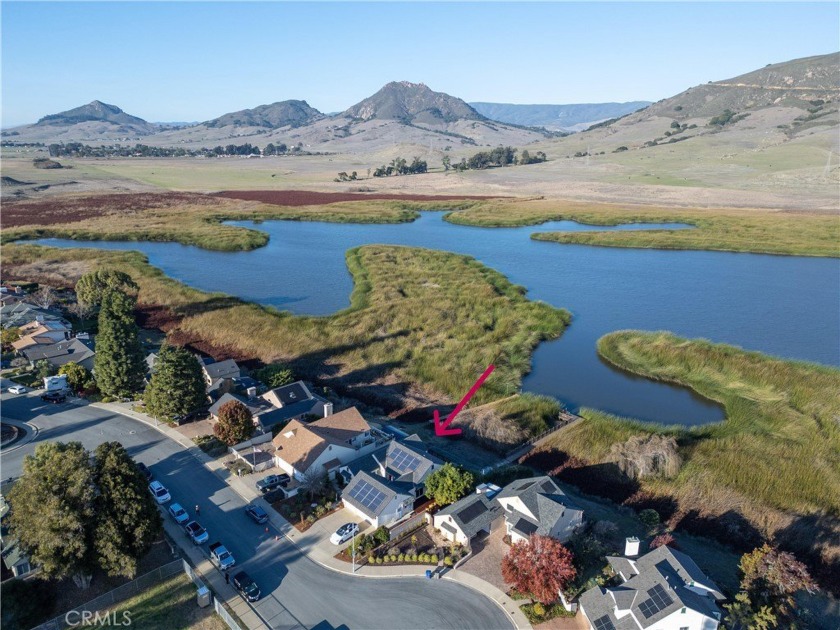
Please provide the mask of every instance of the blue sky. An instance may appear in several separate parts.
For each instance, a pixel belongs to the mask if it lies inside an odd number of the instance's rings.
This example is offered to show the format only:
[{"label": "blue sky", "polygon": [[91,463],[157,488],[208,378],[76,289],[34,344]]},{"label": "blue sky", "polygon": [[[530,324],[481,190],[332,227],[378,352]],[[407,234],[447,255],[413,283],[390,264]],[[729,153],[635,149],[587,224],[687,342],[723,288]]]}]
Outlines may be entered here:
[{"label": "blue sky", "polygon": [[125,2],[55,3],[3,1],[0,9],[2,20],[2,122],[4,127],[36,121],[43,116],[99,99],[150,121],[203,121],[231,111],[292,98],[304,99],[323,112],[342,111],[394,79],[419,82],[470,101],[529,103],[575,103],[660,99],[706,81],[726,79],[776,62],[835,51],[840,47],[840,5],[836,3],[570,3],[275,3]]}]

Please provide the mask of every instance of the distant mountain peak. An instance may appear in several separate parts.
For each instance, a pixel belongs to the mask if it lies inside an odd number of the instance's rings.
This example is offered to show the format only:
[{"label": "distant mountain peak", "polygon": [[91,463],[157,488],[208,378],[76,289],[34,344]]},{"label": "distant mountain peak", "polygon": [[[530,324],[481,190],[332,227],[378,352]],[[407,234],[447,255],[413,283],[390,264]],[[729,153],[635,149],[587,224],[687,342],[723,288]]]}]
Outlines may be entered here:
[{"label": "distant mountain peak", "polygon": [[87,122],[106,122],[118,125],[128,126],[147,131],[153,127],[143,119],[128,114],[118,107],[98,100],[94,100],[89,103],[63,112],[42,117],[35,125],[66,126]]},{"label": "distant mountain peak", "polygon": [[206,127],[243,126],[262,127],[276,129],[289,126],[294,127],[299,127],[324,118],[324,114],[312,107],[304,100],[286,100],[229,113],[204,123]]},{"label": "distant mountain peak", "polygon": [[452,122],[459,120],[484,120],[483,116],[461,99],[442,92],[435,92],[425,84],[406,81],[394,81],[387,84],[374,94],[345,111],[344,115],[365,120],[375,119],[398,120],[408,123],[418,122],[430,124]]}]

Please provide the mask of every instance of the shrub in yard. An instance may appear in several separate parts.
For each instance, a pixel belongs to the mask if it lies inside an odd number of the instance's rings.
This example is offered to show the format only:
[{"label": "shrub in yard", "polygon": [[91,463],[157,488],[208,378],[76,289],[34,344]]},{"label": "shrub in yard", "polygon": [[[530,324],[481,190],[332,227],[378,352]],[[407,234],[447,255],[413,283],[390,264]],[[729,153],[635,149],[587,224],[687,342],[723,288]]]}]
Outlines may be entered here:
[{"label": "shrub in yard", "polygon": [[411,558],[413,563],[418,561],[418,556],[415,552],[415,554],[412,554]]},{"label": "shrub in yard", "polygon": [[377,557],[376,560],[376,564],[382,564],[383,560],[382,557]]},{"label": "shrub in yard", "polygon": [[428,558],[429,558],[428,554],[424,553],[423,553],[421,554],[420,555],[420,561],[424,563],[428,562]]},{"label": "shrub in yard", "polygon": [[417,550],[416,547],[412,546],[407,548],[406,553],[408,555],[415,555],[417,554]]},{"label": "shrub in yard", "polygon": [[404,554],[400,553],[399,555],[398,553],[397,560],[400,562],[404,562],[405,558]]},{"label": "shrub in yard", "polygon": [[372,564],[375,563],[375,558],[373,555],[369,555],[368,558],[368,563]]},{"label": "shrub in yard", "polygon": [[390,533],[386,526],[381,526],[374,532],[373,537],[379,544],[387,543],[390,539]]},{"label": "shrub in yard", "polygon": [[445,556],[443,562],[445,567],[450,567],[454,566],[454,561],[452,556]]},{"label": "shrub in yard", "polygon": [[437,564],[438,562],[438,555],[436,554],[432,554],[430,558],[430,562],[434,564]]},{"label": "shrub in yard", "polygon": [[543,617],[545,614],[545,609],[543,605],[539,602],[536,602],[533,606],[533,613],[539,617]]},{"label": "shrub in yard", "polygon": [[306,517],[306,522],[310,524],[313,524],[316,520],[316,519],[315,515],[311,514]]},{"label": "shrub in yard", "polygon": [[395,555],[391,555],[389,556],[390,562],[396,562],[397,560],[397,556]]},{"label": "shrub in yard", "polygon": [[315,510],[315,515],[318,519],[322,517],[326,514],[327,510],[324,506],[318,506]]},{"label": "shrub in yard", "polygon": [[391,547],[388,551],[388,555],[398,555],[399,553],[399,548],[395,546],[396,547]]}]

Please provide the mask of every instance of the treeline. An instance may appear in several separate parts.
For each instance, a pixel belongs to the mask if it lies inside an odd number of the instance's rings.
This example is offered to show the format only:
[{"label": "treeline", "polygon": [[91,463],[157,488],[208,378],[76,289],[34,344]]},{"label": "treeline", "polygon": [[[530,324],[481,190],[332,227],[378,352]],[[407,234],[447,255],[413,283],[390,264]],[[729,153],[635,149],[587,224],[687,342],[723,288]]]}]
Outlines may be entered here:
[{"label": "treeline", "polygon": [[402,175],[426,173],[428,169],[427,162],[415,156],[410,164],[403,158],[398,157],[391,161],[390,165],[383,165],[375,169],[373,173],[373,177],[385,177],[395,175]]},{"label": "treeline", "polygon": [[183,147],[161,147],[138,144],[131,146],[112,145],[108,146],[93,146],[75,142],[50,144],[48,148],[51,157],[201,157],[207,158],[228,156],[310,154],[302,150],[302,143],[289,147],[284,143],[275,144],[270,143],[263,149],[249,143],[238,145],[231,144],[224,146],[219,145],[213,148],[188,149]]},{"label": "treeline", "polygon": [[508,146],[503,147],[497,147],[489,151],[483,151],[475,154],[469,158],[462,158],[460,162],[452,164],[448,156],[443,158],[443,165],[445,170],[453,169],[457,171],[476,170],[514,165],[518,164],[523,165],[538,163],[547,161],[546,153],[539,151],[532,155],[528,150],[523,150],[521,156],[516,157],[517,149]]}]

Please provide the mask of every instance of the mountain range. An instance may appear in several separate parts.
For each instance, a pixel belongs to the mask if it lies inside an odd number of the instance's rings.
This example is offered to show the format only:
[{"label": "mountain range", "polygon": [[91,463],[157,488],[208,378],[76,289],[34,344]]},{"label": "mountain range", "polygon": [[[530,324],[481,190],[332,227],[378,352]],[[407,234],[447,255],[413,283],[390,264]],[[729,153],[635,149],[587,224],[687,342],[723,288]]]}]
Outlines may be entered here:
[{"label": "mountain range", "polygon": [[[383,156],[405,151],[422,151],[425,155],[475,152],[475,147],[537,144],[541,149],[570,155],[589,152],[594,145],[601,151],[625,151],[735,130],[780,138],[783,143],[806,130],[836,125],[840,95],[840,52],[769,65],[737,77],[696,86],[670,98],[650,104],[643,102],[560,105],[519,105],[481,102],[470,104],[457,97],[434,91],[422,83],[393,82],[339,114],[326,115],[302,100],[288,100],[228,113],[206,122],[184,125],[150,123],[99,101],[40,119],[37,123],[2,131],[3,138],[19,142],[59,142],[80,141],[89,143],[136,142],[159,146],[206,147],[234,143],[303,145],[308,151]],[[561,138],[550,130],[585,131]]]}]

